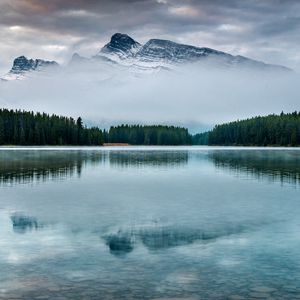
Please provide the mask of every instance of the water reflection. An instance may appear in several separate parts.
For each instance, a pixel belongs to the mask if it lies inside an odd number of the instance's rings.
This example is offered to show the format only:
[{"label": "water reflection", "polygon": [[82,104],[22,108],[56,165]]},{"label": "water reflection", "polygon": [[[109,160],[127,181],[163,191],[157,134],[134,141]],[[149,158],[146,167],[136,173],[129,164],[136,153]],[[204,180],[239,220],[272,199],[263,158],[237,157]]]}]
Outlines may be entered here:
[{"label": "water reflection", "polygon": [[116,234],[111,234],[104,238],[106,241],[106,245],[108,246],[111,253],[117,256],[122,256],[133,251],[134,247],[134,235],[130,232],[124,232],[120,231]]},{"label": "water reflection", "polygon": [[295,185],[300,183],[300,152],[296,150],[288,150],[290,151],[282,150],[248,150],[238,151],[234,150],[232,151],[214,151],[209,154],[210,159],[212,159],[217,168],[228,171],[232,174],[238,176],[244,176],[256,179],[264,179],[273,182],[281,182],[282,184],[287,183]]},{"label": "water reflection", "polygon": [[99,149],[94,151],[77,150],[71,151],[70,150],[62,151],[51,150],[41,151],[26,150],[18,151],[4,150],[0,151],[0,184],[10,185],[58,180],[69,178],[76,176],[80,177],[84,168],[88,165],[101,166],[108,164],[110,167],[123,169],[134,168],[181,168],[187,165],[190,159],[199,161],[207,160],[212,161],[217,168],[230,172],[232,175],[249,177],[259,179],[267,179],[272,182],[279,181],[283,183],[298,184],[300,181],[300,158],[299,151],[295,150],[233,150],[215,150],[192,152],[185,150],[162,150],[158,151],[144,150],[112,150],[106,151]]},{"label": "water reflection", "polygon": [[188,151],[118,151],[114,150],[110,151],[97,150],[93,151],[86,151],[82,150],[74,151],[67,151],[44,150],[40,151],[26,150],[18,151],[2,150],[0,153],[0,184],[7,184],[11,185],[35,182],[44,182],[48,181],[61,180],[75,176],[81,176],[82,170],[88,165],[100,166],[108,162],[110,166],[115,167],[127,168],[132,167],[181,167],[188,163]]},{"label": "water reflection", "polygon": [[103,162],[105,158],[102,152],[69,151],[31,151],[0,151],[0,184],[21,184],[35,182],[45,182],[51,180],[60,180],[81,175],[82,169],[86,164],[88,162],[92,164],[99,164]]},{"label": "water reflection", "polygon": [[220,238],[224,238],[233,235],[249,232],[268,224],[263,222],[258,224],[256,223],[247,222],[242,224],[223,224],[218,226],[214,225],[209,228],[190,228],[175,226],[153,226],[137,228],[131,228],[128,230],[119,230],[115,233],[111,233],[104,237],[105,240],[111,254],[118,256],[122,256],[133,251],[136,245],[141,244],[149,250],[153,251],[162,250],[174,247],[188,245],[196,242],[207,243],[212,242]]},{"label": "water reflection", "polygon": [[41,227],[42,227],[38,222],[36,218],[29,216],[24,215],[19,213],[13,213],[15,214],[11,215],[11,219],[14,232],[19,233],[26,233],[27,231],[36,230]]},{"label": "water reflection", "polygon": [[44,182],[51,180],[60,180],[77,176],[81,176],[82,170],[88,165],[100,166],[108,163],[110,167],[117,168],[166,168],[181,168],[188,164],[189,159],[192,158],[199,161],[207,158],[214,163],[216,167],[228,171],[234,175],[244,176],[259,179],[267,179],[271,181],[279,181],[283,183],[299,184],[300,180],[300,158],[299,151],[293,150],[286,151],[282,150],[222,150],[200,151],[196,153],[185,150],[172,150],[151,151],[147,150],[115,150],[105,151],[101,150],[89,151],[78,150],[72,151],[57,151],[53,150],[41,151],[31,151],[27,150],[21,151],[0,151],[0,184],[10,184],[12,185],[21,183]]},{"label": "water reflection", "polygon": [[141,167],[145,166],[154,167],[180,167],[186,165],[188,161],[189,156],[188,151],[167,151],[111,151],[109,155],[109,161],[111,166],[115,166],[123,168]]},{"label": "water reflection", "polygon": [[[292,299],[300,295],[300,285],[299,190],[278,184],[270,184],[266,181],[240,180],[232,176],[278,180],[293,177],[299,182],[299,151],[221,150],[214,148],[192,148],[183,151],[173,148],[130,150],[111,148],[53,151],[0,151],[0,183],[16,183],[13,188],[0,188],[0,299],[73,299],[194,299],[251,299],[255,298]],[[19,185],[17,183],[66,179],[63,183]]]}]

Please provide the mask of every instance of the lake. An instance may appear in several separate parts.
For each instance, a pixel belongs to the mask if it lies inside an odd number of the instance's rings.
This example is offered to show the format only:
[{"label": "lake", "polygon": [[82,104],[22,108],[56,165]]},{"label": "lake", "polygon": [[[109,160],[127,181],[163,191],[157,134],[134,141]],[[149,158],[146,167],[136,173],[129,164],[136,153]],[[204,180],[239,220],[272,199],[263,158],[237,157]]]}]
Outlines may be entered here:
[{"label": "lake", "polygon": [[0,299],[204,299],[300,299],[300,149],[277,148],[167,147],[144,147],[100,148],[0,148]]}]

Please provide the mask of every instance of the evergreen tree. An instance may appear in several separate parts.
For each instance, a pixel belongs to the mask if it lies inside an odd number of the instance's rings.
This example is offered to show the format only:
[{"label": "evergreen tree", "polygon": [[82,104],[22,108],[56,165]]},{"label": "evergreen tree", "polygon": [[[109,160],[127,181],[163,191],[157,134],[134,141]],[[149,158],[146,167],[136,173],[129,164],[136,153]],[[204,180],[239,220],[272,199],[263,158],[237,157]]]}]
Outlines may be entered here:
[{"label": "evergreen tree", "polygon": [[5,143],[5,139],[4,126],[4,122],[3,117],[0,116],[0,145],[6,144]]},{"label": "evergreen tree", "polygon": [[154,125],[150,126],[130,125],[124,125],[115,127],[111,127],[107,135],[107,140],[111,143],[127,143],[133,145],[190,145],[192,140],[191,141],[191,136],[186,128],[170,126]]},{"label": "evergreen tree", "polygon": [[202,138],[207,138],[206,143],[210,145],[233,145],[256,146],[300,146],[300,112],[296,112],[286,114],[282,112],[279,116],[274,114],[263,117],[259,116],[253,118],[227,123],[220,125],[216,125],[212,131],[199,135],[194,136],[194,143],[199,144],[203,141]]},{"label": "evergreen tree", "polygon": [[89,128],[83,127],[83,123],[81,118],[78,118],[76,122],[72,118],[68,118],[55,115],[49,116],[51,115],[23,111],[15,110],[0,109],[0,145],[10,144],[19,145],[89,145],[102,145],[103,141],[102,131],[98,127]]}]

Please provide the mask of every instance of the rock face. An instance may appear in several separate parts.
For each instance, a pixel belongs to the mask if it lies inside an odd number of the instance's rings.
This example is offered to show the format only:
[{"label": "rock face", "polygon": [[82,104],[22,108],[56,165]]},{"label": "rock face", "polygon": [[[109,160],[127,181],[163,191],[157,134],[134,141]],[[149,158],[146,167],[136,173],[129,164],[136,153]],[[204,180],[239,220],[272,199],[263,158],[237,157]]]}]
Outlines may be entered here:
[{"label": "rock face", "polygon": [[113,55],[117,55],[119,58],[124,59],[132,57],[138,52],[141,47],[141,44],[140,44],[126,34],[116,33],[111,38],[110,42],[103,47],[100,52],[100,55],[106,54]]},{"label": "rock face", "polygon": [[30,71],[40,70],[51,66],[54,67],[59,65],[54,61],[47,61],[40,59],[28,59],[24,56],[20,56],[14,60],[12,69],[11,69],[10,73],[18,74]]},{"label": "rock face", "polygon": [[137,54],[137,57],[143,60],[154,61],[163,61],[169,63],[179,63],[193,61],[198,59],[203,58],[209,55],[226,55],[225,53],[211,49],[207,48],[199,48],[192,46],[181,44],[166,40],[155,39],[151,39],[145,44]]},{"label": "rock face", "polygon": [[20,79],[22,79],[26,77],[26,75],[32,72],[42,71],[46,71],[47,69],[54,68],[58,67],[59,65],[57,62],[53,61],[48,61],[40,59],[29,59],[24,56],[21,56],[14,59],[12,68],[11,69],[8,73],[1,78],[4,81]]}]

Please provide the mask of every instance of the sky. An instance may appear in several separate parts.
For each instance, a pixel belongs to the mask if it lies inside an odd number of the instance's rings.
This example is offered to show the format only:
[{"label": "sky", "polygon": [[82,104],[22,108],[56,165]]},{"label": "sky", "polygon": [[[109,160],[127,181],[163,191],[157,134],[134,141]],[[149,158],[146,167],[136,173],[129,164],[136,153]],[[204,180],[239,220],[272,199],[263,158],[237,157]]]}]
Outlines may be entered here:
[{"label": "sky", "polygon": [[139,42],[144,43],[151,38],[161,38],[183,43],[214,48],[237,55],[242,55],[269,63],[282,64],[300,72],[300,0],[294,0],[193,0],[0,0],[0,73],[5,73],[10,69],[13,59],[18,56],[23,55],[32,58],[39,58],[55,60],[62,64],[66,64],[74,52],[87,56],[95,55],[115,32],[127,33]]},{"label": "sky", "polygon": [[54,60],[66,66],[74,52],[87,57],[97,54],[115,32],[126,33],[141,43],[145,43],[152,38],[160,38],[203,47],[208,47],[238,55],[242,55],[269,63],[284,65],[298,71],[280,75],[273,73],[265,76],[251,71],[211,69],[201,68],[195,64],[180,68],[180,72],[161,72],[146,76],[137,76],[128,69],[114,68],[103,63],[81,67],[76,72],[71,68],[62,68],[56,73],[38,76],[22,81],[0,83],[0,107],[31,110],[75,117],[81,116],[86,124],[104,127],[123,123],[138,124],[173,124],[187,127],[193,132],[204,131],[219,123],[261,115],[299,110],[300,54],[300,0],[290,0],[130,0],[0,0],[0,75],[8,72],[15,57],[22,55],[32,58]]}]

